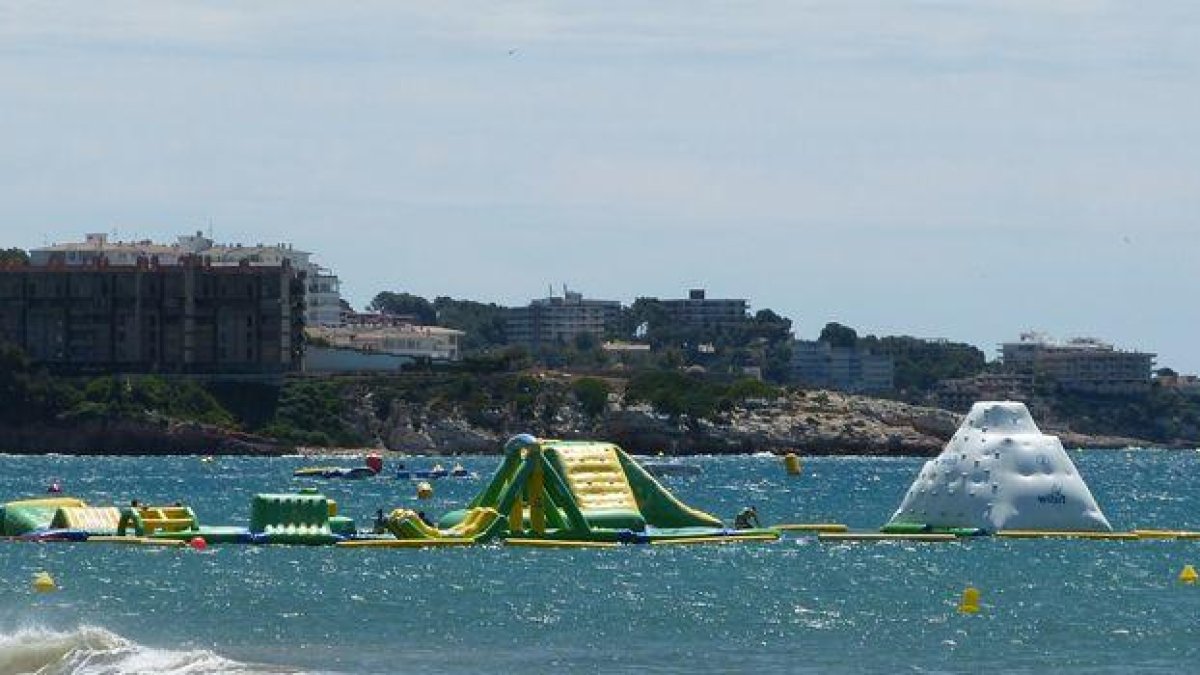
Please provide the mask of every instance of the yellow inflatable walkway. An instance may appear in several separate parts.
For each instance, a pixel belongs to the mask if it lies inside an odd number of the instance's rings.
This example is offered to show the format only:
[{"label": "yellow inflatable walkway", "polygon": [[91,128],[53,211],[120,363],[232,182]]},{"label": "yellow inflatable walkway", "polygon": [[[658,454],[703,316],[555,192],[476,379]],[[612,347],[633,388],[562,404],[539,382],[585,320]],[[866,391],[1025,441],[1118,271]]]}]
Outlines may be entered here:
[{"label": "yellow inflatable walkway", "polygon": [[563,469],[564,477],[580,508],[585,514],[596,511],[622,509],[637,512],[639,508],[631,487],[614,446],[596,444],[590,446],[572,447],[569,452],[559,452],[557,458]]},{"label": "yellow inflatable walkway", "polygon": [[114,533],[118,530],[122,514],[120,509],[116,507],[63,506],[58,508],[52,523],[50,527],[58,529],[73,529],[84,530],[90,533]]}]

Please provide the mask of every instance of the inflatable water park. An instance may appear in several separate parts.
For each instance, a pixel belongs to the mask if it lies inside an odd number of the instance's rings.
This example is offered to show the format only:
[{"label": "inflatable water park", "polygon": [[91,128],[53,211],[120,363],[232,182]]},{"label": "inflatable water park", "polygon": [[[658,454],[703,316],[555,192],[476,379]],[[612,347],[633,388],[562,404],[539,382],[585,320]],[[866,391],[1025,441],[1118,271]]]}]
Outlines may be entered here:
[{"label": "inflatable water park", "polygon": [[[95,506],[64,496],[10,502],[0,507],[0,535],[17,540],[122,543],[151,545],[270,544],[406,547],[448,546],[502,541],[511,545],[594,546],[664,542],[692,543],[775,540],[781,535],[777,530],[757,527],[729,528],[718,518],[681,502],[622,449],[607,442],[541,440],[523,434],[508,441],[500,468],[480,494],[463,508],[443,515],[438,523],[427,523],[413,510],[395,509],[370,531],[359,530],[352,519],[338,514],[337,503],[311,487],[290,494],[258,494],[251,499],[249,527],[203,525],[192,509],[183,504],[163,505]],[[378,474],[382,468],[376,463],[371,469]]]},{"label": "inflatable water park", "polygon": [[[853,532],[839,523],[778,524],[763,527],[749,508],[730,524],[677,498],[647,467],[612,442],[541,439],[523,433],[506,441],[500,466],[475,498],[435,520],[409,508],[380,511],[370,530],[359,528],[352,518],[339,514],[337,502],[310,486],[294,492],[255,494],[250,500],[248,526],[203,525],[198,515],[185,504],[97,506],[63,495],[12,501],[0,506],[0,537],[13,541],[111,543],[202,548],[210,544],[286,545],[392,548],[418,548],[496,543],[536,547],[614,547],[636,545],[773,542],[785,535],[815,536],[821,541],[953,541],[971,537],[1123,539],[1200,539],[1200,533],[1172,530],[1115,532],[1058,438],[1042,433],[1022,402],[977,402],[939,455],[924,464],[893,514],[877,531]],[[352,478],[342,467],[315,467],[295,472],[299,477]],[[428,471],[398,470],[399,478],[432,478],[458,475],[461,465],[448,472],[439,465]],[[788,453],[783,462],[788,475],[800,476],[800,458]],[[383,473],[382,459],[372,454],[363,468],[373,476]],[[422,482],[417,491],[431,489]]]}]

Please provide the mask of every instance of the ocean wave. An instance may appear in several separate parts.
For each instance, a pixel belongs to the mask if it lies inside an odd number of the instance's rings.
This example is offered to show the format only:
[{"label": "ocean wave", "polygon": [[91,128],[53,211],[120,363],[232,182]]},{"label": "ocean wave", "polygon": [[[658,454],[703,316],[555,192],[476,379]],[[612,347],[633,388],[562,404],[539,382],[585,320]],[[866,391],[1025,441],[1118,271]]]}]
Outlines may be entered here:
[{"label": "ocean wave", "polygon": [[82,626],[72,631],[62,632],[39,628],[25,628],[0,637],[0,675],[15,675],[27,673],[39,675],[118,675],[148,673],[184,674],[188,675],[231,674],[241,675],[295,673],[299,671],[242,663],[219,656],[208,650],[175,651],[146,647],[100,627]]}]

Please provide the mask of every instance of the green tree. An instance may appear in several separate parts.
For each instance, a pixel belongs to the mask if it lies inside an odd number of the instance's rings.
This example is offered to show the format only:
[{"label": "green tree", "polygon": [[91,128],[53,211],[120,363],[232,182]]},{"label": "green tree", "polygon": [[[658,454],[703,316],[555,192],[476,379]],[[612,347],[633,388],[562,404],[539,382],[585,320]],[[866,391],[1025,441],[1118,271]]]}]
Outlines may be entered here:
[{"label": "green tree", "polygon": [[30,260],[28,253],[23,249],[12,247],[14,248],[0,249],[0,265],[9,264],[28,264]]},{"label": "green tree", "polygon": [[602,380],[594,378],[580,378],[572,383],[572,392],[586,414],[592,417],[596,417],[605,411],[607,407],[608,397],[610,390],[607,384]]},{"label": "green tree", "polygon": [[942,379],[967,377],[983,372],[986,367],[986,356],[982,351],[970,344],[938,340],[928,340],[907,336],[890,336],[882,337],[869,336],[859,339],[858,344],[874,353],[893,356],[895,371],[895,387],[899,390],[917,394],[928,392]]},{"label": "green tree", "polygon": [[406,292],[398,293],[385,291],[377,294],[367,306],[367,310],[383,312],[389,314],[415,317],[418,324],[423,325],[433,325],[437,319],[437,313],[432,303],[422,297],[410,294]]},{"label": "green tree", "polygon": [[818,340],[829,344],[834,347],[847,348],[854,348],[858,342],[858,337],[857,333],[854,329],[836,322],[830,322],[825,325],[820,334]]},{"label": "green tree", "polygon": [[466,300],[456,300],[443,295],[435,299],[433,306],[436,310],[437,324],[444,327],[464,331],[465,335],[460,346],[465,353],[477,352],[504,347],[507,343],[506,316],[506,309],[495,304],[488,304]]}]

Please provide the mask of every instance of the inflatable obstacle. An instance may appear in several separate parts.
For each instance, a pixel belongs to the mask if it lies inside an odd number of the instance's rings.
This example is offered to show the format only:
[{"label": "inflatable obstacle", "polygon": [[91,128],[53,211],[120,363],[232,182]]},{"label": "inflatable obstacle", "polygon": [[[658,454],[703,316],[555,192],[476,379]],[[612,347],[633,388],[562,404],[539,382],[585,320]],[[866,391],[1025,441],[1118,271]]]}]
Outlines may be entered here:
[{"label": "inflatable obstacle", "polygon": [[122,515],[121,509],[114,507],[62,506],[57,509],[50,524],[50,529],[67,530],[81,530],[90,534],[103,535],[112,535],[118,532]]},{"label": "inflatable obstacle", "polygon": [[718,518],[682,503],[620,448],[607,442],[542,440],[523,434],[506,442],[503,462],[487,486],[464,509],[445,514],[435,527],[425,524],[411,512],[395,511],[388,520],[388,530],[400,540],[464,539],[484,541],[492,538],[581,542],[646,543],[670,540],[684,542],[778,539],[779,533],[770,529],[728,530]]},{"label": "inflatable obstacle", "polygon": [[127,508],[122,514],[116,531],[119,537],[131,532],[139,536],[154,536],[158,534],[168,534],[193,533],[198,530],[198,521],[193,511],[188,507],[180,505],[171,506],[139,506]]},{"label": "inflatable obstacle", "polygon": [[56,498],[32,499],[9,502],[0,507],[0,536],[15,537],[25,536],[37,531],[49,530],[59,509],[63,507],[81,508],[87,505],[81,500],[72,498],[60,497]]},{"label": "inflatable obstacle", "polygon": [[365,466],[353,467],[328,466],[308,467],[303,467],[294,471],[292,476],[302,478],[344,479],[353,480],[359,480],[376,476],[383,471],[383,459],[377,452],[366,455]]},{"label": "inflatable obstacle", "polygon": [[[204,539],[206,543],[252,543],[252,538],[246,528],[238,527],[201,525],[192,508],[179,504],[168,506],[145,505],[124,509],[116,535],[149,541],[173,541],[183,543],[198,537]],[[89,541],[114,541],[107,538],[89,537]]]},{"label": "inflatable obstacle", "polygon": [[316,545],[333,544],[356,531],[352,519],[338,516],[336,502],[312,490],[307,490],[292,494],[256,494],[251,501],[250,533],[256,543]]},{"label": "inflatable obstacle", "polygon": [[1042,434],[1023,403],[1007,401],[976,402],[939,457],[926,462],[883,532],[888,533],[943,533],[961,535],[971,533],[995,533],[999,531],[1108,532],[1113,530],[1057,437]]}]

